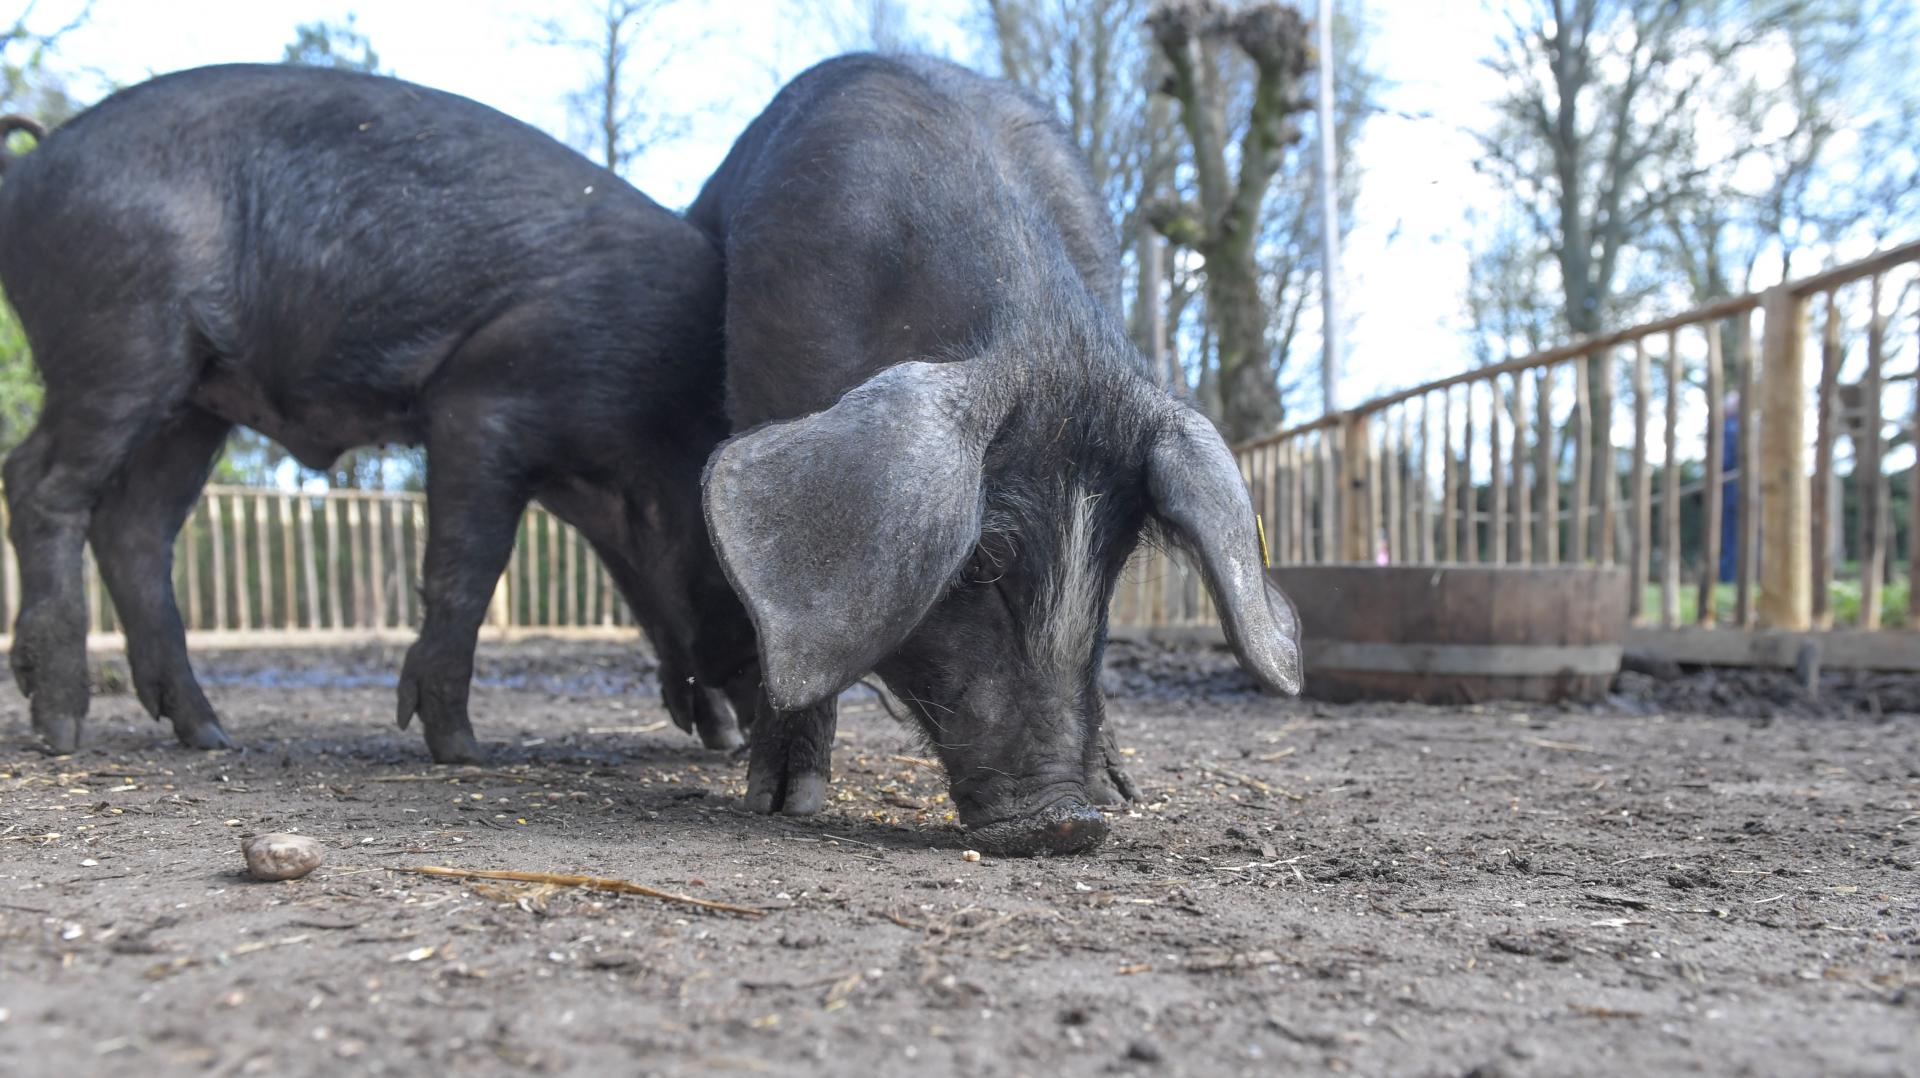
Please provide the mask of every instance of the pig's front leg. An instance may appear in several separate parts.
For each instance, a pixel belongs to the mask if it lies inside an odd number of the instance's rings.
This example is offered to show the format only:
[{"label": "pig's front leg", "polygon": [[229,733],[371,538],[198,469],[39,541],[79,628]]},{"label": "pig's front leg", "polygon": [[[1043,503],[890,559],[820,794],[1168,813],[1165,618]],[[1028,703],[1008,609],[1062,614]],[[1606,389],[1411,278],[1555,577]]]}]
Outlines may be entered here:
[{"label": "pig's front leg", "polygon": [[232,424],[198,408],[188,408],[168,420],[129,460],[104,492],[93,513],[89,535],[102,576],[124,628],[128,660],[138,699],[154,719],[169,718],[182,745],[205,750],[233,747],[195,677],[188,656],[185,631],[171,581],[174,541],[193,507]]},{"label": "pig's front leg", "polygon": [[831,772],[831,754],[837,719],[836,700],[831,697],[811,707],[795,711],[777,712],[762,692],[756,707],[756,714],[749,740],[748,808],[762,814],[812,815],[822,809]]},{"label": "pig's front leg", "polygon": [[476,638],[498,580],[511,555],[517,524],[529,498],[505,469],[490,468],[487,454],[470,446],[435,446],[430,438],[428,468],[428,537],[423,579],[425,616],[420,635],[407,654],[399,681],[397,720],[404,730],[416,713],[421,717],[428,749],[437,764],[477,763],[483,756],[471,730],[468,703]]}]

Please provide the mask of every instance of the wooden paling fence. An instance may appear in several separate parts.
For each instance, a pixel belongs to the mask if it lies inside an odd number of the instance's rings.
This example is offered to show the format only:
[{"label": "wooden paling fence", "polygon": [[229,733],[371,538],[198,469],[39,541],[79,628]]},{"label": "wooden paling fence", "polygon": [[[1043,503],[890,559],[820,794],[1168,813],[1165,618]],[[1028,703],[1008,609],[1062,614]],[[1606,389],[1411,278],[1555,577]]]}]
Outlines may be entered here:
[{"label": "wooden paling fence", "polygon": [[[1781,662],[1815,629],[1840,663],[1920,669],[1920,636],[1891,630],[1885,598],[1905,592],[1901,625],[1914,629],[1920,573],[1913,537],[1920,534],[1920,497],[1909,469],[1904,580],[1885,462],[1892,430],[1920,442],[1920,405],[1887,390],[1913,379],[1920,322],[1920,242],[1807,278],[1414,387],[1242,444],[1235,449],[1277,564],[1624,564],[1632,570],[1629,603],[1638,638],[1686,661]],[[1116,600],[1115,622],[1124,629],[1197,629],[1213,624],[1204,595],[1178,560],[1152,552],[1135,560]],[[1835,462],[1842,437],[1851,445],[1852,471],[1843,477]]]},{"label": "wooden paling fence", "polygon": [[[421,571],[427,531],[425,497],[419,493],[340,490],[304,492],[209,486],[175,542],[174,577],[178,606],[196,645],[266,646],[410,639],[422,620]],[[634,620],[602,566],[580,534],[537,505],[522,516],[513,555],[493,597],[486,626],[494,637],[528,634],[589,636],[627,633]],[[105,647],[118,642],[119,624],[89,552],[84,577],[92,642]],[[0,534],[0,612],[10,633],[19,597],[19,565],[11,544]]]}]

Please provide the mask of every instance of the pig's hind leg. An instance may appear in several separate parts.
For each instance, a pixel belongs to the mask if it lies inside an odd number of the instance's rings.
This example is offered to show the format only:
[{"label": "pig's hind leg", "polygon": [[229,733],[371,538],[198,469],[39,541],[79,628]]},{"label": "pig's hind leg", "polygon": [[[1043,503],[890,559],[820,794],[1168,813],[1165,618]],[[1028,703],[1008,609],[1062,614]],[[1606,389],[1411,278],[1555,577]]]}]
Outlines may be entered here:
[{"label": "pig's hind leg", "polygon": [[185,632],[172,585],[173,543],[201,491],[232,424],[199,408],[189,407],[177,413],[136,450],[107,487],[93,513],[88,535],[102,575],[124,628],[129,663],[139,702],[156,719],[169,718],[182,745],[203,749],[231,748],[232,744],[193,674],[186,646]]},{"label": "pig's hind leg", "polygon": [[423,579],[425,618],[418,638],[407,654],[400,677],[397,719],[403,730],[418,713],[432,759],[441,764],[479,763],[483,756],[471,728],[468,703],[477,635],[497,583],[511,555],[517,524],[530,496],[518,473],[517,462],[502,459],[494,447],[476,444],[487,424],[473,421],[461,433],[430,432],[427,441],[428,536]]},{"label": "pig's hind leg", "polygon": [[17,686],[30,698],[32,723],[50,752],[66,755],[79,747],[89,702],[86,651],[88,620],[82,577],[83,553],[95,507],[132,452],[183,401],[187,388],[186,366],[131,366],[107,347],[64,350],[36,340],[37,362],[47,382],[43,410],[32,432],[7,458],[4,471],[10,535],[19,560],[21,589],[9,659]]}]

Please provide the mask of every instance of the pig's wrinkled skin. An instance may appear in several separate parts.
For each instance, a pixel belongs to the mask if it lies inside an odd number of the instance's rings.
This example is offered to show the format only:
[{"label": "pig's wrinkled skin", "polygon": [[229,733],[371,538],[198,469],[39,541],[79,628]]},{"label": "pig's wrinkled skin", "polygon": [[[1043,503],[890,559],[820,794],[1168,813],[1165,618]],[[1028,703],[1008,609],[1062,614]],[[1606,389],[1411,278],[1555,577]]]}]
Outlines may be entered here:
[{"label": "pig's wrinkled skin", "polygon": [[419,713],[434,760],[465,763],[479,758],[466,708],[475,639],[528,499],[537,498],[587,536],[658,649],[667,704],[711,746],[739,743],[721,690],[752,673],[752,631],[704,536],[699,487],[702,464],[727,430],[719,375],[723,277],[715,246],[696,229],[544,134],[472,101],[386,78],[283,66],[222,66],[172,74],[115,94],[7,165],[0,187],[0,281],[21,319],[46,385],[41,419],[4,467],[23,588],[10,662],[48,749],[70,753],[80,742],[88,702],[81,555],[89,540],[122,622],[138,699],[191,747],[222,748],[231,743],[193,675],[171,584],[172,543],[233,426],[257,429],[317,469],[355,446],[397,442],[426,446],[429,531],[423,580],[425,623],[400,676],[399,724]]},{"label": "pig's wrinkled skin", "polygon": [[1297,622],[1290,603],[1265,580],[1250,502],[1230,452],[1206,419],[1156,388],[1119,323],[1116,238],[1069,139],[1045,108],[1003,84],[932,59],[855,55],[827,61],[794,80],[744,133],[688,214],[722,242],[727,269],[728,406],[739,434],[708,465],[705,511],[723,562],[759,631],[766,701],[751,744],[750,804],[759,811],[816,809],[826,783],[836,692],[871,669],[909,706],[947,770],[955,803],[977,846],[1007,854],[1079,852],[1100,843],[1108,829],[1089,794],[1103,768],[1100,670],[1110,596],[1125,560],[1147,533],[1185,549],[1202,568],[1243,665],[1271,690],[1298,691]]}]

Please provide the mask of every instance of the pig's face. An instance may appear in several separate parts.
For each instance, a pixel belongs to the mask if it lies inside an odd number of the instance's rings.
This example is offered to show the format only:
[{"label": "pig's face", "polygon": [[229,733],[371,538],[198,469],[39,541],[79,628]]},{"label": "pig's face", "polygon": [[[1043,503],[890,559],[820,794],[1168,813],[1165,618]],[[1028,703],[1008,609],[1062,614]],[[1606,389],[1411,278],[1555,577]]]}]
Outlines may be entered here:
[{"label": "pig's face", "polygon": [[1085,782],[1096,753],[1102,712],[1097,683],[1108,602],[1125,559],[1148,529],[1188,552],[1203,570],[1229,638],[1249,672],[1276,691],[1298,691],[1297,623],[1289,603],[1265,581],[1249,499],[1232,456],[1209,423],[1123,366],[1050,368],[983,359],[949,363],[908,362],[883,370],[823,413],[750,431],[725,444],[708,467],[707,512],[717,549],[759,632],[766,689],[776,707],[792,710],[823,700],[873,669],[911,706],[948,771],[954,799],[977,844],[1004,853],[1072,852],[1098,844],[1107,824],[1088,804]]},{"label": "pig's face", "polygon": [[993,852],[1070,852],[1096,844],[1106,833],[1105,819],[1087,803],[1086,775],[1098,764],[1102,704],[1098,678],[1113,587],[1148,518],[1145,491],[1137,472],[1118,481],[1095,481],[1065,453],[1036,454],[1044,476],[1025,466],[990,485],[981,538],[942,596],[897,650],[881,661],[876,670],[915,714],[930,745],[945,765],[962,822],[976,832],[972,842]]}]

